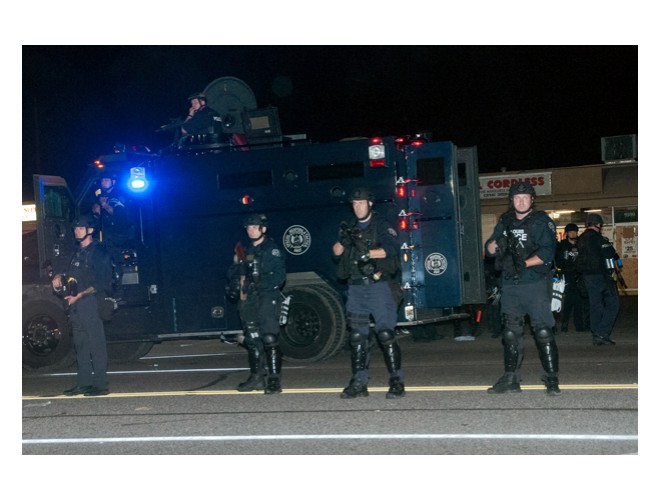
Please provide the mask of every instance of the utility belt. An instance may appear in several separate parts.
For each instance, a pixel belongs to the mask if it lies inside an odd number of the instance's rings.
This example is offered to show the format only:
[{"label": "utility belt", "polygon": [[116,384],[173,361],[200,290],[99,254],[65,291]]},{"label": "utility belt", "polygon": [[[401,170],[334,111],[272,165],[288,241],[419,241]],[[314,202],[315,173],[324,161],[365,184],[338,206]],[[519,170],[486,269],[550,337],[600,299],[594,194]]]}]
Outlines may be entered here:
[{"label": "utility belt", "polygon": [[348,282],[351,285],[372,285],[376,283],[387,281],[384,277],[376,281],[366,276],[351,276]]}]

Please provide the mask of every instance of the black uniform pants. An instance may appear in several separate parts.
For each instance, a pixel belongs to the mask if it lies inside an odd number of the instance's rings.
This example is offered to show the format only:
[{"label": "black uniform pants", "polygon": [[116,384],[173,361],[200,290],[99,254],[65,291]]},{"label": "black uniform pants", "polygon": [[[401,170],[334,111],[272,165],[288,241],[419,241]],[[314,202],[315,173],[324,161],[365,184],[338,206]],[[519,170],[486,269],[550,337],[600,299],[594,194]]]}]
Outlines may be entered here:
[{"label": "black uniform pants", "polygon": [[590,312],[590,320],[591,330],[594,337],[610,338],[619,310],[620,304],[616,284],[609,276],[599,274],[595,275],[583,275],[583,279],[587,290],[589,300]]},{"label": "black uniform pants", "polygon": [[246,329],[250,323],[255,326],[261,337],[265,334],[279,335],[279,317],[281,305],[281,293],[277,290],[270,292],[248,293],[246,300],[239,302],[239,312],[244,329]]},{"label": "black uniform pants", "polygon": [[583,310],[582,297],[579,291],[577,282],[573,278],[571,281],[567,281],[564,292],[564,298],[561,315],[561,329],[565,331],[568,327],[571,313],[573,313],[573,319],[576,330],[581,331],[586,329],[584,313]]},{"label": "black uniform pants", "polygon": [[96,296],[91,295],[80,298],[71,308],[70,315],[72,326],[74,344],[76,352],[78,368],[77,381],[78,386],[94,386],[100,388],[107,388],[108,384],[107,373],[108,358],[106,340],[103,323],[99,316]]}]

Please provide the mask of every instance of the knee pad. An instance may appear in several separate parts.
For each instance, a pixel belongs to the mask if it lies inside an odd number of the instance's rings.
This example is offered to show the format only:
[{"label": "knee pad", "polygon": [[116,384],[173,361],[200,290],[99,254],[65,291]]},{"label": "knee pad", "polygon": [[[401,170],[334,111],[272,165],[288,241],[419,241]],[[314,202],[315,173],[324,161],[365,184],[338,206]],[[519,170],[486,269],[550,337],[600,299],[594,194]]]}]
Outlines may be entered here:
[{"label": "knee pad", "polygon": [[388,345],[392,345],[396,340],[395,332],[392,330],[386,329],[378,332],[377,337],[380,344],[385,346]]},{"label": "knee pad", "polygon": [[550,344],[554,340],[554,336],[551,328],[543,327],[538,329],[535,333],[535,339],[538,344]]},{"label": "knee pad", "polygon": [[278,338],[278,336],[274,334],[269,333],[263,335],[263,341],[264,347],[275,347],[279,345]]},{"label": "knee pad", "polygon": [[352,346],[355,346],[360,344],[369,338],[367,337],[366,337],[362,334],[358,332],[352,332],[349,337],[349,341]]},{"label": "knee pad", "polygon": [[517,345],[518,341],[518,337],[515,332],[511,331],[510,329],[506,329],[502,334],[502,340],[505,345]]}]

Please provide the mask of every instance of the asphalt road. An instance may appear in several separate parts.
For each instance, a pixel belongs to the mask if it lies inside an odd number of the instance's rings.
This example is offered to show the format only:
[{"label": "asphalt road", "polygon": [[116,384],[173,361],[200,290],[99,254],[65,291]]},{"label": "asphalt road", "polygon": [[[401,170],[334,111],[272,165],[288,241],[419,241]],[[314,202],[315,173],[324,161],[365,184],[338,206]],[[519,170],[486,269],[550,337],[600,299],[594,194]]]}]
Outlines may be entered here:
[{"label": "asphalt road", "polygon": [[526,357],[523,367],[523,393],[492,396],[485,391],[502,374],[501,343],[484,332],[473,341],[455,341],[449,324],[438,330],[446,337],[428,342],[417,341],[410,335],[401,336],[407,392],[406,398],[386,400],[387,376],[378,347],[374,348],[371,366],[370,397],[344,401],[338,396],[350,377],[348,350],[329,360],[308,365],[285,361],[283,372],[284,393],[277,395],[235,392],[234,387],[247,376],[245,351],[214,340],[178,340],[156,345],[148,355],[133,363],[112,363],[110,367],[111,394],[103,397],[62,397],[61,391],[75,384],[75,372],[23,373],[22,450],[24,455],[177,455],[557,455],[625,455],[638,453],[638,357],[636,299],[633,307],[628,303],[617,325],[615,347],[592,347],[588,334],[571,332],[558,336],[561,395],[546,396],[540,379],[541,369],[531,335],[526,335]]}]

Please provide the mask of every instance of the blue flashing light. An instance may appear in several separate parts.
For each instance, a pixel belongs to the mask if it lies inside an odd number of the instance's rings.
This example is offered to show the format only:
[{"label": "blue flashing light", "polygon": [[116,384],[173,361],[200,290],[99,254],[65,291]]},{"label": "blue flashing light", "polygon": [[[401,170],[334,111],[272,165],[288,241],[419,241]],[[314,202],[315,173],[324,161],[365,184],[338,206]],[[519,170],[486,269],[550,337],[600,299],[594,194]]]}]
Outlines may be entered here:
[{"label": "blue flashing light", "polygon": [[130,171],[130,177],[128,182],[128,186],[132,191],[137,192],[141,192],[145,191],[148,187],[148,183],[145,170],[143,167],[133,167]]}]

